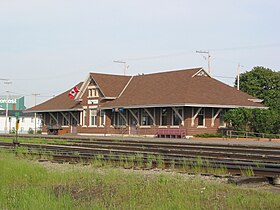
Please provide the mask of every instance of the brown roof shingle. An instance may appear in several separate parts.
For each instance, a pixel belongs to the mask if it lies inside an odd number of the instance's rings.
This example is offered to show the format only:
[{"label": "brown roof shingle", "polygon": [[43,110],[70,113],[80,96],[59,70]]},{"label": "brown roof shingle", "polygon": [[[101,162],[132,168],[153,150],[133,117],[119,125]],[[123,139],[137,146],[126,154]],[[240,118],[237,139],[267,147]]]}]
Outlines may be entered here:
[{"label": "brown roof shingle", "polygon": [[167,105],[186,104],[222,105],[225,106],[242,106],[263,107],[263,105],[247,100],[256,98],[245,93],[207,76],[192,76],[202,69],[189,69],[185,70],[181,70],[136,76],[131,81],[129,85],[123,93],[120,98],[113,101],[108,102],[103,105],[103,107],[114,107],[121,106],[125,107],[134,106],[150,105],[154,106],[163,104]]},{"label": "brown roof shingle", "polygon": [[131,76],[111,75],[107,74],[94,73],[90,73],[91,76],[96,82],[101,89],[105,96],[106,97],[118,97],[121,92],[124,88],[128,82],[130,80]]},{"label": "brown roof shingle", "polygon": [[[101,107],[105,108],[120,107],[139,107],[143,106],[180,105],[198,106],[199,105],[209,106],[214,105],[218,106],[239,107],[264,107],[264,105],[247,100],[256,98],[223,83],[208,76],[193,76],[202,69],[198,68],[195,69],[190,69],[173,71],[142,75],[132,77],[128,76],[111,75],[107,74],[91,73],[90,75],[96,82],[106,97],[118,97],[117,99],[103,103],[102,103]],[[38,111],[36,112],[76,109],[81,108],[80,102],[69,98],[68,94],[71,89],[41,104],[26,110],[31,112]],[[77,85],[80,89],[82,85],[81,82]]]},{"label": "brown roof shingle", "polygon": [[[26,110],[28,112],[39,111],[37,112],[44,111],[53,111],[62,110],[77,109],[81,108],[80,103],[79,101],[75,101],[75,100],[68,97],[69,92],[73,89],[71,88],[63,93],[40,104],[31,108]],[[80,83],[75,86],[79,89],[81,87],[82,83],[81,81]]]}]

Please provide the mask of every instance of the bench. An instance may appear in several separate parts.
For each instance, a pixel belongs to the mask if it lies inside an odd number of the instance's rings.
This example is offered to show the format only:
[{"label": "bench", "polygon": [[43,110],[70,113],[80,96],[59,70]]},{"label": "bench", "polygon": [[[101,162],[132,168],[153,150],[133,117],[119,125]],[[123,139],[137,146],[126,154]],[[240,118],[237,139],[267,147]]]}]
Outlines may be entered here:
[{"label": "bench", "polygon": [[173,128],[168,128],[164,129],[159,129],[156,134],[156,137],[161,138],[185,138],[186,136],[186,131],[185,129]]}]

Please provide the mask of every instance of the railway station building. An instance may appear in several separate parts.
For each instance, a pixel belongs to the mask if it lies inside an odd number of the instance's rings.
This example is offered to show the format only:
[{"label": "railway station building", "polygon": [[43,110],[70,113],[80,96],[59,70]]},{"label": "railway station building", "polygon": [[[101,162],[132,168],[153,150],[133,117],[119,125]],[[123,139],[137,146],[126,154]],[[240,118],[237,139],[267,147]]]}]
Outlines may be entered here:
[{"label": "railway station building", "polygon": [[73,133],[83,135],[134,135],[178,137],[192,136],[196,134],[205,133],[216,133],[222,128],[226,127],[224,120],[224,114],[227,110],[240,107],[253,108],[265,108],[260,100],[225,84],[213,78],[202,68],[196,68],[192,69],[178,70],[134,76],[126,76],[96,73],[89,73],[84,82],[80,82],[76,86],[57,96],[49,100],[27,110],[29,112],[35,112],[40,115],[43,123],[43,133]]}]

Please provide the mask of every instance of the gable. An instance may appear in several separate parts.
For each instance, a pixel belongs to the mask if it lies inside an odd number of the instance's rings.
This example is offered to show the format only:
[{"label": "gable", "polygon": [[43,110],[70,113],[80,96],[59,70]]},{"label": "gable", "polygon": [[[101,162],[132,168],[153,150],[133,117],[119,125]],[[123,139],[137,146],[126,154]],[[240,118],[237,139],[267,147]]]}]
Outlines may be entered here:
[{"label": "gable", "polygon": [[117,98],[126,86],[129,81],[131,77],[129,76],[114,75],[95,73],[90,73],[84,82],[79,93],[75,99],[77,100],[82,98],[81,97],[83,96],[90,86],[95,87],[101,93],[100,95],[105,98]]}]

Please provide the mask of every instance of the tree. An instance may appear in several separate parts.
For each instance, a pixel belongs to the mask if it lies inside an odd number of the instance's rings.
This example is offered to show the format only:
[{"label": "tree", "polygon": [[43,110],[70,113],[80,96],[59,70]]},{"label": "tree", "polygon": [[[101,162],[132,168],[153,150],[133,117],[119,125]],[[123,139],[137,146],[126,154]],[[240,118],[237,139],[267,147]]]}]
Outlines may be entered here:
[{"label": "tree", "polygon": [[[263,100],[264,105],[268,106],[270,108],[268,110],[260,109],[249,109],[241,108],[229,110],[225,115],[225,120],[229,125],[231,127],[236,130],[250,131],[260,133],[269,133],[280,134],[280,72],[276,72],[268,68],[258,66],[249,71],[244,73],[240,75],[240,90],[258,98]],[[237,77],[234,84],[237,85]]]},{"label": "tree", "polygon": [[224,117],[225,121],[229,126],[235,130],[244,131],[254,132],[259,133],[273,133],[275,134],[280,133],[280,115],[278,111],[271,109],[252,109],[242,108],[238,108],[236,109],[232,109],[226,112]]},{"label": "tree", "polygon": [[[256,97],[264,100],[264,104],[272,109],[277,109],[280,113],[280,72],[277,72],[265,67],[257,66],[258,67],[254,67],[251,71],[240,74],[240,90],[249,94]],[[237,78],[235,81],[235,86],[237,83]]]},{"label": "tree", "polygon": [[238,108],[236,109],[232,109],[226,112],[224,116],[224,119],[227,124],[231,127],[236,130],[243,131],[251,131],[250,126],[250,124],[252,116],[250,109],[242,108]]}]

